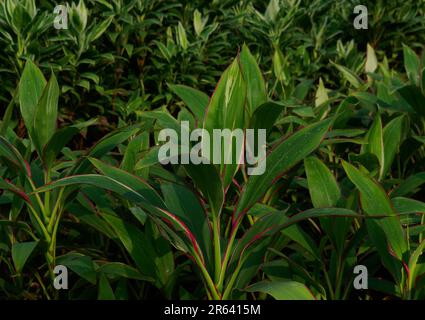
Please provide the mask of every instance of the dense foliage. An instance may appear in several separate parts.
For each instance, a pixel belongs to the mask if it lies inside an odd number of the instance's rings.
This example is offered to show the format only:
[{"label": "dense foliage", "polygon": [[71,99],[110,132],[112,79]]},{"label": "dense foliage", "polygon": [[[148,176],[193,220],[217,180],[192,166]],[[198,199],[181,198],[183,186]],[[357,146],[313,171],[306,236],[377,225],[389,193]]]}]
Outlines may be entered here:
[{"label": "dense foliage", "polygon": [[[53,28],[55,0],[3,0],[0,4],[0,208],[0,298],[5,299],[353,299],[425,299],[425,207],[423,186],[425,182],[425,55],[421,54],[425,39],[425,2],[398,1],[269,0],[265,1],[88,0],[68,4],[69,28],[61,31]],[[246,165],[181,164],[163,165],[158,161],[159,131],[167,127],[180,131],[180,121],[188,121],[191,128],[267,129],[267,156],[264,160],[267,169],[263,175],[248,175]],[[355,30],[353,8],[361,3],[369,9],[369,29]],[[357,290],[353,288],[354,267],[361,264],[368,268],[368,290]],[[54,290],[55,269],[58,264],[69,268],[69,290]]]}]

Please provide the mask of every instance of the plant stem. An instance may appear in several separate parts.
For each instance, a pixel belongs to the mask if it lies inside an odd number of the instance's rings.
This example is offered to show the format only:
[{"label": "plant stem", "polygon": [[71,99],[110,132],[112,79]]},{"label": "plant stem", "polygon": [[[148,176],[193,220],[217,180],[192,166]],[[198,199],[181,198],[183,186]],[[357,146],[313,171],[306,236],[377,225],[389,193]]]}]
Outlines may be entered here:
[{"label": "plant stem", "polygon": [[33,207],[29,204],[28,205],[30,211],[33,215],[39,226],[42,231],[43,234],[47,242],[51,240],[51,238],[45,226],[41,220],[38,214]]},{"label": "plant stem", "polygon": [[326,270],[325,265],[322,266],[322,267],[325,277],[326,282],[328,286],[329,292],[332,300],[335,300],[335,295],[333,291],[332,285],[327,271]]},{"label": "plant stem", "polygon": [[7,107],[2,120],[2,124],[0,130],[0,135],[4,136],[9,125],[10,120],[11,120],[14,103],[17,95],[18,90],[18,86],[14,91],[12,97],[12,98],[8,106]]},{"label": "plant stem", "polygon": [[247,258],[246,256],[241,262],[240,260],[229,281],[223,294],[222,297],[223,300],[226,300],[230,294],[233,288],[233,286],[239,274],[240,270],[244,264]]},{"label": "plant stem", "polygon": [[339,300],[340,298],[341,287],[343,274],[344,272],[344,266],[341,255],[339,255],[338,262],[338,267],[336,279],[336,283],[335,298]]},{"label": "plant stem", "polygon": [[[47,217],[49,217],[51,216],[50,207],[50,192],[46,192],[44,198],[44,204]],[[45,184],[48,184],[50,181],[50,172],[48,169],[45,174]]]},{"label": "plant stem", "polygon": [[[46,222],[48,221],[48,217],[46,212],[45,209],[43,202],[42,202],[40,197],[38,193],[35,193],[35,196],[39,205],[41,212],[42,210],[43,217]],[[29,177],[27,177],[28,180],[34,192],[37,189],[34,184],[31,178]]]},{"label": "plant stem", "polygon": [[215,268],[215,272],[214,276],[216,283],[219,279],[222,265],[221,264],[221,255],[220,234],[220,227],[219,222],[220,220],[216,217],[214,213],[213,214],[213,227],[214,247],[214,252]]},{"label": "plant stem", "polygon": [[64,188],[61,188],[52,213],[51,216],[47,230],[50,232],[51,232],[54,225],[59,218],[55,219],[56,213],[58,212],[60,204],[64,190]]},{"label": "plant stem", "polygon": [[227,244],[226,250],[224,254],[223,261],[221,266],[221,270],[218,281],[218,289],[221,290],[224,282],[225,270],[227,269],[227,265],[230,258],[230,251],[232,250],[237,231],[240,223],[238,221],[236,226],[232,227],[231,233],[228,245]]},{"label": "plant stem", "polygon": [[200,269],[203,276],[208,286],[209,291],[213,299],[218,300],[220,300],[220,296],[215,285],[214,284],[209,274],[201,260],[196,252],[192,252],[193,256]]}]

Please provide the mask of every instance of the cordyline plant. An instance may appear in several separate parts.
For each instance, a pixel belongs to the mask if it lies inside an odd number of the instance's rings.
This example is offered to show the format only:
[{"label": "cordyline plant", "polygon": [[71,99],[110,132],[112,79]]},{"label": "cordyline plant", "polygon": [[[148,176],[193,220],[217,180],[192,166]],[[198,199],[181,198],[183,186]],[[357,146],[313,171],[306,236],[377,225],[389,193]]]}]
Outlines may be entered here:
[{"label": "cordyline plant", "polygon": [[[316,217],[332,216],[355,217],[359,215],[348,209],[323,208],[313,209],[288,217],[280,212],[263,212],[258,216],[249,213],[260,199],[264,200],[274,192],[273,183],[319,147],[332,123],[331,118],[306,126],[288,137],[274,141],[266,158],[259,160],[267,162],[264,175],[248,176],[244,165],[230,164],[223,165],[199,164],[180,165],[197,190],[192,189],[187,183],[187,179],[173,179],[164,175],[159,181],[159,188],[138,176],[100,161],[91,156],[89,160],[100,174],[89,174],[71,175],[51,182],[37,189],[35,195],[65,190],[73,186],[85,184],[112,191],[128,201],[135,204],[153,220],[166,238],[178,249],[188,255],[199,269],[209,299],[225,299],[238,297],[243,289],[251,282],[262,262],[267,248],[278,232],[300,221]],[[222,76],[210,100],[205,94],[181,85],[171,87],[185,102],[192,113],[188,116],[193,126],[202,124],[205,130],[247,128],[270,129],[283,109],[281,105],[268,101],[265,85],[255,59],[245,45],[241,52]],[[153,111],[145,114],[146,118],[156,119],[159,127],[179,128],[177,120],[165,111]],[[288,281],[280,284],[283,290],[291,290],[298,299],[315,298],[302,283]],[[158,161],[158,147],[153,147],[135,166],[148,167]],[[234,152],[234,146],[225,146]]]},{"label": "cordyline plant", "polygon": [[[348,120],[362,111],[357,93],[345,98],[334,111],[326,99],[316,105],[315,116],[301,128],[284,137],[274,135],[275,123],[289,104],[269,101],[259,67],[247,47],[243,46],[242,51],[223,74],[212,96],[182,85],[170,85],[170,89],[180,97],[188,108],[182,108],[176,118],[166,110],[143,112],[143,122],[139,125],[122,128],[106,136],[85,153],[64,148],[74,135],[94,122],[90,121],[56,130],[59,89],[53,73],[48,82],[32,61],[26,63],[19,85],[19,105],[29,139],[20,139],[4,122],[0,139],[1,174],[0,188],[11,195],[9,217],[0,224],[7,227],[13,265],[3,258],[11,273],[20,275],[30,255],[37,251],[44,253],[45,261],[33,271],[47,298],[58,295],[52,288],[54,268],[59,263],[71,266],[70,260],[78,259],[78,267],[70,268],[92,284],[99,283],[99,298],[115,298],[109,280],[117,276],[150,282],[168,297],[172,297],[173,273],[178,275],[170,245],[187,255],[197,268],[208,299],[246,298],[246,292],[267,293],[278,299],[346,298],[350,292],[353,266],[362,261],[378,270],[384,266],[395,282],[374,278],[370,283],[373,289],[406,299],[423,298],[425,266],[420,258],[425,248],[423,218],[415,213],[424,212],[425,204],[410,197],[425,180],[420,172],[402,179],[413,156],[400,157],[397,153],[409,136],[419,142],[423,136],[421,107],[404,92],[408,89],[423,100],[423,78],[412,65],[417,61],[410,52],[409,70],[412,83],[399,90],[400,102],[412,107],[388,113],[380,106],[366,131],[347,127]],[[249,175],[245,164],[185,164],[169,165],[166,171],[159,163],[158,128],[172,128],[179,133],[181,120],[189,121],[191,129],[202,128],[210,132],[215,129],[266,129],[268,136],[268,153],[264,159],[266,171],[261,175]],[[107,263],[105,256],[94,264],[87,256],[66,254],[57,258],[56,242],[62,218],[68,211],[107,237],[121,244],[134,261],[137,269],[122,263]],[[283,210],[276,200],[290,193],[288,183],[295,183],[308,188],[311,200]],[[99,190],[107,190],[116,195],[120,206],[146,227],[142,230],[123,217]],[[296,224],[300,222],[312,222],[317,219],[324,235],[319,245]],[[351,164],[342,159],[339,143],[361,144],[357,154],[348,153]],[[296,254],[289,259],[280,251],[289,239],[297,244]],[[397,176],[390,171],[398,156],[402,162]],[[292,266],[276,274],[276,266],[282,266],[280,257]],[[120,166],[114,166],[118,161],[108,153],[118,147]],[[416,123],[414,130],[406,130],[406,119]],[[235,155],[237,148],[230,144],[223,147]],[[305,173],[306,181],[293,178]],[[417,160],[421,159],[421,152],[413,152]],[[324,255],[330,255],[329,267],[324,259]],[[357,79],[360,87],[369,85]],[[321,284],[324,277],[327,289]],[[156,142],[150,146],[150,137]]]},{"label": "cordyline plant", "polygon": [[[16,196],[12,197],[8,220],[1,220],[0,224],[12,227],[10,235],[11,251],[14,265],[9,265],[11,274],[15,273],[20,276],[28,257],[39,248],[44,254],[50,281],[48,286],[43,284],[44,275],[42,269],[35,271],[34,276],[43,288],[47,297],[51,296],[50,288],[52,287],[56,262],[56,242],[60,220],[65,208],[66,201],[74,192],[76,188],[59,188],[42,194],[34,193],[38,187],[68,174],[78,174],[86,171],[89,163],[86,159],[79,157],[80,153],[75,151],[68,155],[68,161],[57,161],[64,148],[76,134],[96,122],[95,120],[78,123],[60,129],[56,128],[58,108],[59,89],[56,77],[52,74],[48,83],[39,68],[29,60],[26,65],[19,84],[19,103],[21,113],[29,139],[20,139],[3,121],[2,128],[4,135],[0,135],[0,159],[5,166],[1,168],[0,189],[9,191]],[[102,156],[140,130],[138,127],[126,127],[106,136],[87,152],[89,156]],[[20,240],[28,239],[28,235],[33,241]]]},{"label": "cordyline plant", "polygon": [[[423,162],[424,122],[425,109],[424,76],[420,57],[409,47],[403,46],[405,71],[407,77],[402,77],[389,69],[385,59],[382,64],[378,62],[373,46],[368,45],[365,67],[367,76],[365,82],[351,70],[341,66],[337,66],[347,80],[354,89],[352,94],[353,103],[369,110],[373,115],[358,154],[350,153],[348,158],[359,165],[360,170],[345,162],[341,162],[347,176],[360,194],[360,206],[356,211],[361,210],[368,216],[375,216],[385,214],[394,216],[380,221],[366,220],[365,224],[371,243],[381,258],[383,265],[393,277],[395,285],[391,285],[383,279],[374,279],[372,286],[378,291],[407,299],[421,299],[424,294],[423,278],[424,274],[423,263],[420,258],[424,251],[423,226],[425,219],[424,203],[413,198],[419,191],[418,187],[424,183],[423,174],[417,171]],[[345,104],[344,108],[347,112],[351,107]],[[394,167],[398,170],[390,170]]]}]

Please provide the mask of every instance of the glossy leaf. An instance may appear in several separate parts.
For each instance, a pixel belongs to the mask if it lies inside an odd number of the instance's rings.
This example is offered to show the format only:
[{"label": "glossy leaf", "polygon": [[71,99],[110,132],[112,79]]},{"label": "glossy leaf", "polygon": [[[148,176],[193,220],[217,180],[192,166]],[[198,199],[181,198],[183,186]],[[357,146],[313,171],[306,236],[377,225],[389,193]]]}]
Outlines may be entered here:
[{"label": "glossy leaf", "polygon": [[24,120],[26,128],[31,136],[33,133],[34,120],[37,106],[42,95],[44,89],[46,85],[46,81],[42,73],[38,67],[30,60],[28,60],[25,65],[25,67],[20,81],[19,88],[19,98],[20,108],[21,114]]},{"label": "glossy leaf", "polygon": [[[246,87],[238,61],[235,59],[222,75],[208,106],[204,122],[204,127],[212,137],[214,129],[227,129],[232,130],[245,128],[245,105],[247,92]],[[242,154],[236,154],[234,143],[230,140],[221,142],[220,172],[223,177],[223,184],[226,188],[230,183],[238,167],[238,160]],[[225,154],[232,156],[231,164],[225,164]],[[214,159],[214,153],[212,151],[209,158]]]},{"label": "glossy leaf", "polygon": [[34,118],[34,122],[33,133],[35,146],[36,146],[40,155],[42,155],[42,150],[49,141],[53,135],[56,130],[56,125],[58,110],[59,88],[56,78],[53,73],[51,77],[44,89],[36,107]]},{"label": "glossy leaf", "polygon": [[169,85],[170,89],[177,95],[180,97],[190,110],[193,113],[200,123],[203,123],[205,112],[209,102],[209,97],[202,92],[192,88],[182,85]]},{"label": "glossy leaf", "polygon": [[418,86],[419,80],[420,66],[420,62],[418,57],[414,51],[412,49],[405,45],[403,45],[403,49],[404,65],[406,72],[407,75],[411,83]]},{"label": "glossy leaf", "polygon": [[289,169],[302,160],[316,149],[324,137],[330,126],[332,120],[325,120],[304,128],[295,133],[287,139],[281,140],[279,144],[267,155],[266,159],[260,161],[266,161],[266,172],[262,175],[254,175],[250,177],[244,189],[238,204],[237,211],[238,215],[252,206],[267,190],[272,184],[276,180]]},{"label": "glossy leaf", "polygon": [[29,257],[36,247],[38,243],[37,241],[32,241],[34,242],[25,242],[17,243],[13,244],[12,249],[12,257],[15,267],[17,273],[20,273],[23,269]]},{"label": "glossy leaf", "polygon": [[[378,221],[367,220],[366,222],[370,231],[369,235],[382,255],[386,256],[390,252],[387,250],[393,250],[396,257],[401,260],[407,249],[407,246],[404,233],[399,220],[396,216],[395,211],[385,191],[375,182],[365,174],[346,162],[343,162],[343,166],[349,178],[358,189],[360,191],[362,207],[366,214],[372,216],[386,215],[391,216]],[[385,235],[385,239],[379,236],[379,228]]]},{"label": "glossy leaf", "polygon": [[264,80],[255,58],[253,56],[246,45],[243,45],[239,58],[240,63],[243,76],[247,87],[246,91],[247,97],[247,108],[249,115],[252,115],[259,106],[263,104],[267,101],[267,95]]},{"label": "glossy leaf", "polygon": [[335,207],[341,195],[339,187],[333,175],[326,165],[317,158],[313,157],[310,157],[304,160],[309,190],[313,205],[317,208],[326,207]]},{"label": "glossy leaf", "polygon": [[310,290],[303,284],[295,281],[285,281],[283,280],[279,281],[275,280],[273,281],[264,281],[256,283],[250,286],[246,290],[249,292],[261,292],[266,293],[270,295],[277,300],[315,300],[315,298],[312,294]]}]

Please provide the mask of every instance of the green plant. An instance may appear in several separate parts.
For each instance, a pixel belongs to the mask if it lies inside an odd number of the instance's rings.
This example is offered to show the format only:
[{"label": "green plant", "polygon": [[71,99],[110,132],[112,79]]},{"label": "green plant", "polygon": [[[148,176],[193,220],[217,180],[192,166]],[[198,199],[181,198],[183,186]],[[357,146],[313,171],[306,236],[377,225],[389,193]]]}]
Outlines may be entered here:
[{"label": "green plant", "polygon": [[[0,4],[0,44],[4,49],[0,61],[0,174],[0,297],[19,299],[144,299],[148,298],[191,299],[341,299],[424,299],[424,185],[425,99],[422,50],[424,4],[401,1],[368,3],[370,29],[366,32],[352,28],[353,8],[360,1],[211,1],[88,0],[69,3],[69,30],[53,29],[54,1],[6,0]],[[193,129],[266,129],[268,155],[258,163],[266,168],[264,175],[249,175],[247,164],[160,164],[160,129],[180,130],[183,120]],[[70,269],[70,290],[57,292],[53,287],[54,267],[60,263]],[[360,264],[368,266],[369,290],[353,290],[354,267]],[[225,144],[222,149],[242,158],[233,144]],[[177,157],[187,156],[183,150]]]}]

